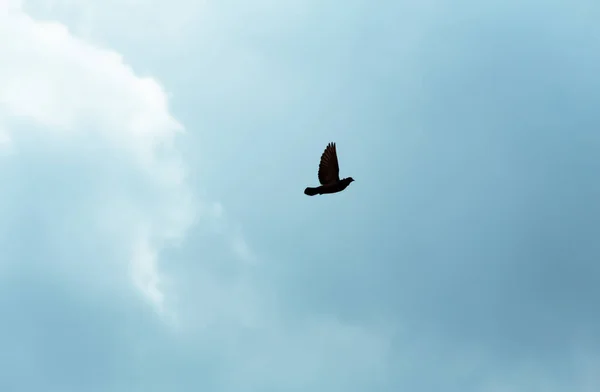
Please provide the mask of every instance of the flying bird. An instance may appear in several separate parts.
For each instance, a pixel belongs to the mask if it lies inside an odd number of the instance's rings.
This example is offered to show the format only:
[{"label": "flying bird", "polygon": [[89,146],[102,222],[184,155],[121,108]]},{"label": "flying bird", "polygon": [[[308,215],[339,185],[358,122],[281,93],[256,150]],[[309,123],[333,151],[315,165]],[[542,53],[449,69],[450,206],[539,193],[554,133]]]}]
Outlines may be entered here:
[{"label": "flying bird", "polygon": [[321,185],[317,187],[307,187],[304,192],[306,195],[310,196],[335,193],[340,192],[347,188],[350,183],[354,181],[353,177],[344,178],[340,180],[339,175],[339,168],[335,143],[329,143],[321,156],[318,173],[318,178]]}]

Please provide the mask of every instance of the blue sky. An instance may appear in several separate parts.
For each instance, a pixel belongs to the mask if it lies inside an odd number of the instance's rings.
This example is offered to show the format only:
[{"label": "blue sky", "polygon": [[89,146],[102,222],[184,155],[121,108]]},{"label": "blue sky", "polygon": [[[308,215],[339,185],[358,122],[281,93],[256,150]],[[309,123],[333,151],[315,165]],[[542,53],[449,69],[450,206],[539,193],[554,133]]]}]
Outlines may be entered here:
[{"label": "blue sky", "polygon": [[[134,1],[0,0],[0,231],[0,391],[89,392],[244,391],[591,392],[600,389],[600,304],[599,229],[600,118],[595,107],[600,98],[599,4],[590,0],[568,2],[465,1],[383,2],[253,1]],[[337,141],[341,174],[357,180],[342,194],[308,198],[302,189],[317,184],[318,158],[329,141]]]}]

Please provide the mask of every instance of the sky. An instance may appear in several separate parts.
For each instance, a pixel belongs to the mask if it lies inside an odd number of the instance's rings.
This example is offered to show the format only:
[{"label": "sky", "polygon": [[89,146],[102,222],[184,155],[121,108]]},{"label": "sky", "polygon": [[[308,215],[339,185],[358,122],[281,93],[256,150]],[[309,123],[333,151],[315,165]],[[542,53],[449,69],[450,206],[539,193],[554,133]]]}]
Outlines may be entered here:
[{"label": "sky", "polygon": [[[594,392],[600,390],[600,203],[600,115],[596,109],[600,98],[600,4],[596,1],[437,0],[411,1],[221,0],[102,0],[0,0],[0,390],[22,392],[248,392],[295,391]],[[306,197],[303,188],[317,185],[318,159],[329,141],[337,142],[341,176],[357,180],[341,194]]]}]

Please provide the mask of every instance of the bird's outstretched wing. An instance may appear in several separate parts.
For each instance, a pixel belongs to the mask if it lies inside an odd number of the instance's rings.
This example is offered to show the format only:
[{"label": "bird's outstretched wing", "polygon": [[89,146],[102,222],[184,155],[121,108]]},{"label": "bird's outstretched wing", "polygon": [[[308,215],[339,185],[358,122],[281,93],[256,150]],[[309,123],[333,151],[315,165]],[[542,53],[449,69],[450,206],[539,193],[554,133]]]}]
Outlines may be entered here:
[{"label": "bird's outstretched wing", "polygon": [[340,181],[339,176],[339,168],[337,156],[335,143],[329,143],[323,153],[320,161],[318,175],[319,180],[322,185],[326,185],[334,183]]}]

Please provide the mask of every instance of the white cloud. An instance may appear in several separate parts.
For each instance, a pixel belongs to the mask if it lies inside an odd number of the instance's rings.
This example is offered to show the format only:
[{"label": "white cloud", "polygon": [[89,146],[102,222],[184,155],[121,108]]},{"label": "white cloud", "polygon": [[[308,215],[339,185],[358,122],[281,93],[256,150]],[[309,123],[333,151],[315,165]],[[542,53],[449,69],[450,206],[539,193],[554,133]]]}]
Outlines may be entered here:
[{"label": "white cloud", "polygon": [[140,239],[134,245],[132,261],[132,273],[136,287],[150,299],[157,307],[160,311],[164,311],[164,295],[159,288],[160,278],[157,269],[157,252],[149,243],[147,235],[142,235]]},{"label": "white cloud", "polygon": [[[159,309],[163,306],[165,293],[161,292],[157,256],[165,242],[181,239],[194,220],[194,201],[185,181],[185,171],[174,145],[174,137],[184,129],[169,112],[166,92],[154,78],[137,76],[118,53],[91,45],[72,35],[64,25],[56,22],[42,22],[32,19],[13,4],[5,3],[0,18],[0,99],[0,139],[3,145],[10,141],[18,151],[21,143],[47,150],[58,149],[60,154],[90,158],[95,155],[95,165],[82,175],[100,189],[101,197],[96,194],[92,210],[85,213],[95,216],[93,233],[101,229],[117,243],[127,248],[133,268],[133,280],[142,293]],[[133,193],[133,187],[122,171],[135,173],[139,188],[146,191],[142,201]],[[10,159],[32,160],[41,158],[25,152]],[[112,161],[119,163],[109,168]]]}]

